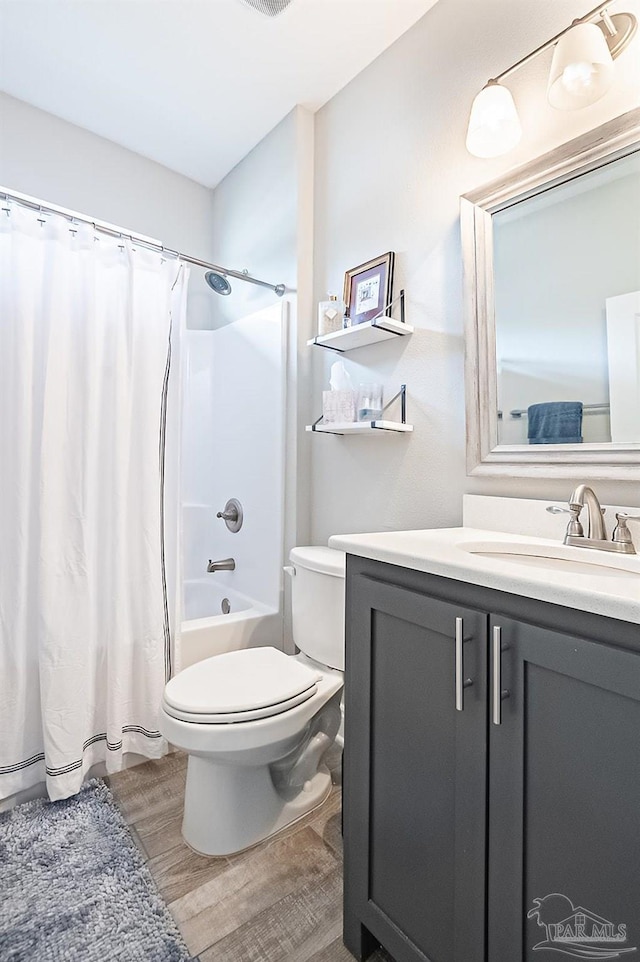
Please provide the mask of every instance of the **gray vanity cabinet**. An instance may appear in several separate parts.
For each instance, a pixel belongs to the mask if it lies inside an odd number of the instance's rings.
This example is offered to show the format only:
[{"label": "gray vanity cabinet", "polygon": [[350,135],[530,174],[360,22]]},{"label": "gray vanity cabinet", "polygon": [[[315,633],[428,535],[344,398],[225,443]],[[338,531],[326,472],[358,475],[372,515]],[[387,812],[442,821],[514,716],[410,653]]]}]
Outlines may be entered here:
[{"label": "gray vanity cabinet", "polygon": [[[544,925],[564,910],[602,922],[626,928],[626,938],[611,950],[640,948],[640,627],[382,563],[347,557],[347,643],[344,780],[345,883],[344,942],[355,957],[363,960],[381,943],[397,962],[542,962],[565,954],[566,946],[541,947],[548,935]],[[456,648],[462,649],[463,711],[456,707]],[[574,957],[612,958],[606,948],[588,943]],[[456,646],[456,619],[462,619],[462,643]]]},{"label": "gray vanity cabinet", "polygon": [[[484,959],[486,696],[486,615],[363,575],[349,580],[347,635],[347,684],[344,815],[345,835],[345,943],[356,957],[365,958],[376,944],[368,933],[373,933],[400,962],[420,960],[479,962]],[[456,711],[453,686],[456,617],[462,619],[465,679],[474,684],[464,689],[464,711]]]},{"label": "gray vanity cabinet", "polygon": [[[491,642],[497,628],[501,636],[501,689],[510,693],[501,703],[501,725],[490,724],[489,888],[490,896],[488,959],[497,962],[514,962],[514,947],[523,946],[522,960],[533,962],[558,953],[533,947],[546,939],[544,923],[561,921],[562,906],[586,909],[585,936],[590,936],[589,913],[597,915],[613,926],[626,925],[628,939],[618,947],[636,947],[640,959],[640,654],[500,617],[491,616]],[[536,899],[544,900],[537,914]],[[547,899],[557,893],[565,898]]]}]

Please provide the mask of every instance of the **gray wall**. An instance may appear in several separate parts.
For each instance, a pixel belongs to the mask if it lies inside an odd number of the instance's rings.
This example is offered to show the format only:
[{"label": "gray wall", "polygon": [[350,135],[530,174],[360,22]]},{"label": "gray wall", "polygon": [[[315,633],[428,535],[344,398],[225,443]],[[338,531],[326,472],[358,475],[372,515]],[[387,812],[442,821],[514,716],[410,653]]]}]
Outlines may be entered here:
[{"label": "gray wall", "polygon": [[[546,82],[551,54],[545,54],[513,76],[509,82],[521,115],[525,137],[516,151],[492,161],[477,160],[465,151],[465,130],[472,98],[484,83],[585,12],[583,0],[485,0],[442,0],[316,115],[316,153],[314,291],[316,301],[328,290],[341,290],[344,270],[390,249],[397,252],[396,290],[407,288],[409,322],[418,328],[411,338],[365,348],[343,358],[355,381],[381,380],[391,397],[401,382],[407,382],[409,419],[415,426],[414,436],[367,439],[314,435],[312,454],[312,540],[321,544],[333,533],[460,524],[463,492],[567,499],[572,481],[470,479],[465,472],[464,435],[462,269],[459,230],[459,195],[638,104],[638,39],[616,64],[616,86],[599,103],[578,112],[556,112],[546,104]],[[610,502],[640,504],[640,484],[597,484],[596,489]],[[315,349],[313,394],[317,411],[333,357]],[[625,8],[640,14],[639,0],[631,0]]]},{"label": "gray wall", "polygon": [[[234,270],[249,270],[252,275],[273,284],[284,283],[290,291],[295,291],[297,283],[296,237],[297,225],[297,180],[296,159],[298,128],[296,110],[292,112],[234,168],[212,192],[213,238],[213,260]],[[274,294],[266,289],[231,279],[233,295],[215,297],[213,316],[216,326],[249,314],[273,302]]]},{"label": "gray wall", "polygon": [[[0,92],[0,185],[158,239],[168,247],[205,259],[211,256],[212,193],[209,189],[161,165],[57,117]],[[189,292],[189,327],[210,327],[211,298],[199,272],[193,269]]]}]

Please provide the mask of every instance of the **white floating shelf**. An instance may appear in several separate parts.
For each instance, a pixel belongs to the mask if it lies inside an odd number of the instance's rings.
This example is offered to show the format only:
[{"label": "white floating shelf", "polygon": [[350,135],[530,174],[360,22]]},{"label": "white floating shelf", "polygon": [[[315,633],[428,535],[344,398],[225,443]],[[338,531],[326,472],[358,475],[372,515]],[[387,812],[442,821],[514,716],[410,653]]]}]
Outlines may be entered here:
[{"label": "white floating shelf", "polygon": [[307,346],[318,346],[338,352],[344,352],[397,337],[412,335],[414,327],[391,317],[383,316],[374,321],[346,328],[329,334],[319,335],[307,341]]},{"label": "white floating shelf", "polygon": [[409,433],[413,431],[413,425],[391,420],[378,420],[369,422],[350,422],[320,423],[306,426],[306,431],[309,432],[342,435],[379,436],[392,433]]}]

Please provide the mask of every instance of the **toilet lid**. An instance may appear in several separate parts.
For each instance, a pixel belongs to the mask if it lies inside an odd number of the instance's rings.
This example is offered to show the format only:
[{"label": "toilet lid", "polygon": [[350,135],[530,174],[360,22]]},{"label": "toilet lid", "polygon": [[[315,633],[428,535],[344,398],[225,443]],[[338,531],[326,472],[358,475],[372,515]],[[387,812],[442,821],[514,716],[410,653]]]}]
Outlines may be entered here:
[{"label": "toilet lid", "polygon": [[309,700],[316,691],[316,685],[292,698],[271,706],[266,706],[241,712],[216,713],[212,712],[188,712],[174,707],[163,700],[163,709],[169,715],[180,720],[196,724],[221,724],[230,725],[234,723],[252,721],[279,715]]},{"label": "toilet lid", "polygon": [[275,714],[303,701],[314,694],[322,675],[275,648],[267,647],[229,652],[198,662],[181,672],[166,685],[164,699],[166,707],[190,716],[202,714],[222,720],[228,715],[228,721],[263,717],[263,710],[274,708],[269,714]]}]

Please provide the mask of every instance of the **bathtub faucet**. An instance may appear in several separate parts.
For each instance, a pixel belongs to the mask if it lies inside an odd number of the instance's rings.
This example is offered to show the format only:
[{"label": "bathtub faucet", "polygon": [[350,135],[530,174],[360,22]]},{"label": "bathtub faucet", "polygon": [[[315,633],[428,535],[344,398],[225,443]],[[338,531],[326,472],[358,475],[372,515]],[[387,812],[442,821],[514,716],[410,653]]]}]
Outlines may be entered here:
[{"label": "bathtub faucet", "polygon": [[217,571],[228,570],[232,571],[235,570],[236,564],[234,558],[227,558],[227,559],[216,561],[209,560],[207,568],[207,573],[214,573]]}]

